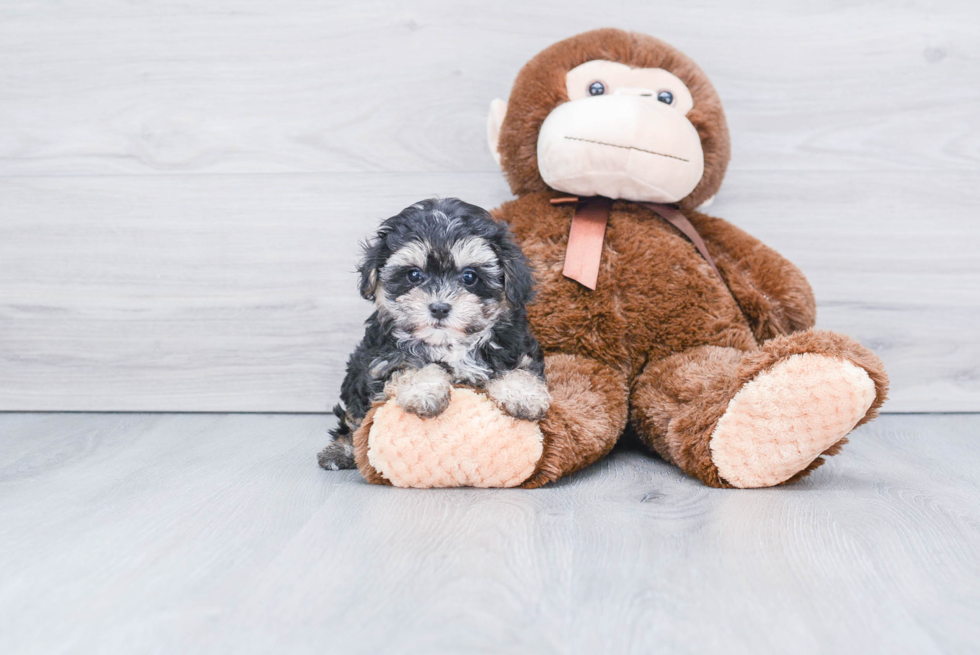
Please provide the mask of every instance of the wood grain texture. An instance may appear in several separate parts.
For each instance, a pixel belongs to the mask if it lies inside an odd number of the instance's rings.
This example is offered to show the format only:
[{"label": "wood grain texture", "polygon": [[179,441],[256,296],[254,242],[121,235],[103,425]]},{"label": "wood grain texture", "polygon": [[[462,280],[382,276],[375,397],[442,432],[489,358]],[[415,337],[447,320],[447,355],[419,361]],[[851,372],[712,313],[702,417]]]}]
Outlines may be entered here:
[{"label": "wood grain texture", "polygon": [[844,452],[801,484],[768,490],[717,490],[707,488],[643,452],[620,450],[602,462],[553,486],[537,490],[404,490],[366,485],[356,472],[324,472],[315,465],[314,454],[324,440],[327,418],[307,415],[0,415],[0,648],[4,653],[433,652],[593,653],[706,652],[748,653],[967,653],[980,648],[980,560],[980,416],[886,416],[860,429]]},{"label": "wood grain texture", "polygon": [[363,323],[373,309],[356,291],[355,265],[360,245],[380,221],[421,198],[456,193],[489,206],[506,191],[499,175],[334,175],[42,178],[0,180],[0,192],[8,208],[0,233],[0,409],[244,411],[325,411],[337,401],[346,360],[363,333]]},{"label": "wood grain texture", "polygon": [[670,6],[570,1],[484,5],[445,1],[337,3],[312,0],[181,3],[74,2],[67,5],[13,0],[0,6],[0,410],[324,411],[335,399],[343,366],[368,308],[352,290],[356,245],[380,220],[428,194],[456,195],[491,208],[509,197],[484,143],[485,112],[492,97],[503,96],[525,60],[554,40],[605,24],[657,34],[691,54],[708,71],[726,104],[734,143],[733,166],[713,212],[749,230],[802,266],[817,290],[821,325],[852,334],[883,355],[893,379],[892,399],[884,411],[980,411],[980,299],[977,263],[980,155],[980,6],[971,0],[913,1],[896,6],[858,2],[691,1]]},{"label": "wood grain texture", "polygon": [[[359,243],[381,219],[424,196],[456,194],[489,207],[509,197],[498,174],[337,174],[331,175],[45,178],[0,179],[0,194],[7,208],[0,235],[0,410],[238,411],[325,411],[336,401],[345,360],[360,337],[371,305],[356,295],[354,269]],[[893,381],[888,411],[980,410],[980,347],[974,333],[980,318],[980,223],[973,220],[980,194],[972,173],[813,173],[734,171],[712,212],[750,231],[801,266],[813,284],[819,302],[818,326],[851,334],[883,356]],[[935,197],[949,198],[943,211],[934,208]]]},{"label": "wood grain texture", "polygon": [[614,26],[655,34],[690,54],[709,73],[725,103],[732,129],[736,169],[793,170],[919,170],[938,167],[977,170],[980,158],[980,7],[972,0],[915,0],[898,4],[817,0],[805,2],[699,0],[681,3],[597,3],[589,0],[501,1],[492,5],[444,0],[342,2],[313,0],[188,3],[171,0],[148,4],[86,1],[67,5],[11,0],[0,5],[0,175],[208,172],[495,171],[485,146],[484,129],[490,99],[506,96],[517,71],[533,55],[556,40],[597,27]]}]

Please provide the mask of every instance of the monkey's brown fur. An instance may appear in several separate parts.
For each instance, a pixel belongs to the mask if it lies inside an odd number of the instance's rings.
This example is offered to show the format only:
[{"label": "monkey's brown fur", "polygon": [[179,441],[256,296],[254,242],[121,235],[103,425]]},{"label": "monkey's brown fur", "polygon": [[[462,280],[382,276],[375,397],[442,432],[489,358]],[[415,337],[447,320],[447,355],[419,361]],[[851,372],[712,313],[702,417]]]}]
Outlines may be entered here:
[{"label": "monkey's brown fur", "polygon": [[[499,138],[500,161],[516,199],[495,210],[496,217],[509,223],[536,270],[539,283],[537,301],[528,309],[531,325],[546,354],[548,382],[555,400],[541,427],[545,446],[541,462],[524,486],[537,487],[593,463],[609,452],[629,422],[646,444],[687,473],[714,487],[732,486],[718,473],[709,448],[712,431],[741,386],[793,354],[808,353],[837,357],[865,370],[875,385],[876,398],[860,424],[874,417],[885,399],[888,381],[881,363],[869,350],[844,335],[812,330],[816,311],[812,290],[800,271],[777,253],[735,226],[693,210],[718,191],[729,159],[729,138],[721,103],[709,80],[694,62],[670,46],[652,37],[615,30],[597,30],[559,42],[532,59],[517,76]],[[680,78],[694,94],[694,108],[687,115],[701,137],[705,163],[703,180],[679,205],[703,237],[728,286],[721,281],[690,241],[651,211],[630,201],[615,201],[608,222],[595,292],[561,275],[574,205],[553,205],[550,200],[561,195],[546,186],[537,170],[536,148],[538,132],[549,112],[567,99],[564,75],[575,66],[596,59],[613,60],[636,67],[664,68]],[[360,445],[358,464],[370,481],[377,478]],[[788,481],[799,479],[823,463],[819,457]],[[847,439],[843,439],[822,454],[833,455]]]},{"label": "monkey's brown fur", "polygon": [[500,137],[499,148],[501,163],[513,193],[520,196],[535,192],[550,190],[541,178],[537,163],[537,136],[543,122],[557,105],[568,100],[565,82],[566,72],[587,61],[600,59],[616,61],[638,68],[662,68],[669,71],[686,83],[694,98],[694,108],[686,115],[700,135],[704,154],[704,174],[700,183],[680,204],[685,209],[695,208],[717,193],[725,173],[730,156],[730,143],[727,124],[719,97],[705,74],[690,58],[666,43],[650,36],[613,29],[600,29],[575,36],[555,44],[538,54],[520,71],[513,87]]}]

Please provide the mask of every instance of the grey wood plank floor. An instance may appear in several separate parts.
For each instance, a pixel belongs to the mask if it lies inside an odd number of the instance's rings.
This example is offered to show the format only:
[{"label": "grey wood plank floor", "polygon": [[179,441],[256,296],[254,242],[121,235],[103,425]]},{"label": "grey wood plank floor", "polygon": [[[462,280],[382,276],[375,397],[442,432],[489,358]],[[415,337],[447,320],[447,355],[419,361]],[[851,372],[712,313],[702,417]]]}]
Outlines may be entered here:
[{"label": "grey wood plank floor", "polygon": [[980,415],[891,415],[858,429],[846,450],[805,481],[790,487],[752,491],[710,490],[643,452],[621,449],[600,464],[541,490],[402,490],[366,485],[356,472],[324,472],[314,464],[328,421],[318,415],[41,414],[0,414],[0,652],[6,653],[429,653],[438,652],[587,653],[714,652],[745,653],[967,653],[980,647]]}]

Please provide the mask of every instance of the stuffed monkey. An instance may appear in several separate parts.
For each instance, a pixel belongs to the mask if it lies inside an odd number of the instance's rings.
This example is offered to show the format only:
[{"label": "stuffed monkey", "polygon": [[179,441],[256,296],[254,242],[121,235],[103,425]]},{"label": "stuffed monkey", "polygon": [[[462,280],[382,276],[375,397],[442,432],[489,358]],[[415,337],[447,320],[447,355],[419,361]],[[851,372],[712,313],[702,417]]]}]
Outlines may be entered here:
[{"label": "stuffed monkey", "polygon": [[507,222],[536,270],[539,294],[529,309],[530,324],[546,354],[546,375],[553,400],[548,415],[538,424],[506,417],[477,391],[456,390],[449,410],[433,420],[405,414],[392,402],[376,404],[353,437],[358,467],[369,481],[404,486],[542,486],[606,456],[628,425],[657,455],[713,487],[766,487],[799,480],[840,450],[851,430],[875,417],[887,394],[887,377],[879,359],[851,337],[814,329],[815,301],[803,273],[773,250],[726,221],[699,213],[720,188],[731,150],[722,104],[707,77],[693,61],[663,41],[641,34],[603,28],[556,43],[533,58],[518,74],[508,103],[493,101],[488,126],[490,146],[517,198],[494,211],[496,219]]}]

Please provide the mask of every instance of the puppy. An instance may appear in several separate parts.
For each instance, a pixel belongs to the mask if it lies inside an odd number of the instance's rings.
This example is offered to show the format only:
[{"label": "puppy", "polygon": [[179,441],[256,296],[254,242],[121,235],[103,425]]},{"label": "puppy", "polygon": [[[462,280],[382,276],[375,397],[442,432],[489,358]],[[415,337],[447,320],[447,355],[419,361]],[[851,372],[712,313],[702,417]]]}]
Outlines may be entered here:
[{"label": "puppy", "polygon": [[340,425],[330,432],[334,441],[318,454],[321,467],[333,470],[355,467],[352,436],[374,401],[393,398],[403,410],[424,417],[438,416],[448,405],[453,384],[482,388],[507,415],[536,421],[546,415],[551,399],[545,383],[542,351],[528,325],[525,306],[533,297],[533,280],[530,264],[503,224],[496,222],[486,210],[454,198],[427,200],[413,205],[383,222],[376,236],[365,245],[363,258],[358,267],[360,295],[376,304],[376,310],[366,322],[365,336],[349,359],[341,391],[342,404],[333,408]]}]

